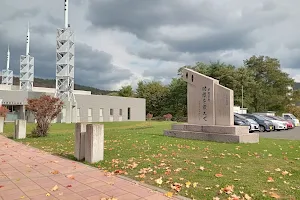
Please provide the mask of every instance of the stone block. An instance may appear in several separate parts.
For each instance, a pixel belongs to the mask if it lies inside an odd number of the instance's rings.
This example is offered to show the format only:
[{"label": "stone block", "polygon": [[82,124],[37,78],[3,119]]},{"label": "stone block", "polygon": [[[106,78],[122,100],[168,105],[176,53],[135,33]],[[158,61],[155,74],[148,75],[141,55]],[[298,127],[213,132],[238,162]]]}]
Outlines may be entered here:
[{"label": "stone block", "polygon": [[5,121],[4,117],[0,117],[0,133],[3,133],[4,131],[4,119]]},{"label": "stone block", "polygon": [[26,137],[26,122],[27,124],[26,120],[16,120],[15,123],[15,131],[13,137],[15,139],[25,139]]},{"label": "stone block", "polygon": [[180,138],[196,140],[210,141],[226,143],[258,143],[259,141],[259,134],[254,133],[250,134],[235,135],[229,134],[228,134],[208,133],[204,132],[184,131],[178,130],[165,130],[164,133],[165,136]]},{"label": "stone block", "polygon": [[102,124],[88,124],[86,128],[87,130],[86,134],[85,135],[85,161],[90,163],[94,163],[100,161],[104,159],[104,125]]},{"label": "stone block", "polygon": [[233,91],[221,85],[217,84],[215,84],[214,94],[215,98],[215,125],[232,126],[234,125],[234,109],[233,111],[234,104],[234,100]]},{"label": "stone block", "polygon": [[85,157],[85,139],[86,129],[87,123],[76,123],[75,126],[75,140],[74,155],[77,160],[83,160]]},{"label": "stone block", "polygon": [[249,127],[247,126],[229,126],[211,125],[201,125],[183,124],[173,124],[172,126],[172,130],[199,132],[213,133],[222,134],[240,135],[249,134]]}]

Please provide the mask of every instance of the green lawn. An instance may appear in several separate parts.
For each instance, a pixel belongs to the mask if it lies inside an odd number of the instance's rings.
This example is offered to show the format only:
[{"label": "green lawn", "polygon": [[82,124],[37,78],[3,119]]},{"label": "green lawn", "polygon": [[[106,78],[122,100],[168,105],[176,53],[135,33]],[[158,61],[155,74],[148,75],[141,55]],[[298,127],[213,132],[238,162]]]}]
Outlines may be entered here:
[{"label": "green lawn", "polygon": [[[179,195],[197,199],[211,199],[217,196],[221,199],[228,199],[233,193],[241,197],[249,195],[254,199],[270,199],[277,194],[283,199],[300,199],[300,141],[277,140],[271,139],[261,139],[259,144],[228,144],[171,138],[163,136],[163,130],[170,128],[171,123],[167,122],[116,122],[112,123],[105,123],[105,160],[94,165],[95,166],[113,172],[125,172],[125,176],[153,185],[161,187],[166,190],[173,192],[171,184],[176,183],[183,184],[176,187],[180,189]],[[49,136],[42,138],[31,138],[30,136],[21,142],[49,152],[73,159],[74,137],[74,124],[53,124]],[[232,184],[235,188],[231,195],[223,193],[218,195],[219,191],[223,188]],[[7,124],[4,131],[6,136],[10,137],[13,131],[13,124]],[[28,124],[28,134],[32,129],[34,124]],[[156,180],[162,177],[162,185],[158,184]],[[270,176],[275,182],[267,181]],[[216,174],[222,174],[222,177],[216,177]]]}]

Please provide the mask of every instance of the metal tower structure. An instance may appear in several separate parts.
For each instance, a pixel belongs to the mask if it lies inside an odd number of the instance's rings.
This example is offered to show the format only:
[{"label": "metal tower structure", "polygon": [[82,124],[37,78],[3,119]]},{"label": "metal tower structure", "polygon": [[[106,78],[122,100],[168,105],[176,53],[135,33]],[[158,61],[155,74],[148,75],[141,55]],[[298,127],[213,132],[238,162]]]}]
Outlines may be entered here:
[{"label": "metal tower structure", "polygon": [[7,64],[6,69],[2,70],[2,84],[9,85],[13,85],[13,71],[9,69],[10,63],[10,52],[9,47],[8,45],[7,58]]},{"label": "metal tower structure", "polygon": [[66,109],[66,122],[69,123],[74,122],[73,117],[73,111],[76,106],[76,101],[74,93],[73,94],[74,88],[74,56],[75,52],[74,33],[71,29],[68,20],[68,8],[69,0],[64,0],[64,13],[65,25],[63,29],[57,29],[56,46],[56,91],[55,96],[59,98],[64,102]]},{"label": "metal tower structure", "polygon": [[31,91],[33,87],[34,77],[34,57],[30,56],[29,50],[30,42],[30,35],[29,22],[28,25],[27,35],[26,42],[26,55],[21,55],[20,58],[20,90],[22,90]]}]

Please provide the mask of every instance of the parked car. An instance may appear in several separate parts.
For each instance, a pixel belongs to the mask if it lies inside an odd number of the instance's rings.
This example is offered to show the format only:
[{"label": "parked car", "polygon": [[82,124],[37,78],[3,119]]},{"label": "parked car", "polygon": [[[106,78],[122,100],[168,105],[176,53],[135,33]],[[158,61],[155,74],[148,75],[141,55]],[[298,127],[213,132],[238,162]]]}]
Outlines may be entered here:
[{"label": "parked car", "polygon": [[281,130],[285,130],[287,129],[287,125],[283,122],[275,119],[270,116],[262,115],[260,116],[264,117],[267,121],[268,120],[272,122],[274,126],[274,130],[281,131]]},{"label": "parked car", "polygon": [[259,115],[251,114],[240,114],[243,116],[247,118],[251,119],[255,121],[259,124],[259,131],[261,132],[265,132],[265,131],[269,132],[274,130],[274,126],[272,122]]},{"label": "parked car", "polygon": [[275,116],[268,116],[273,119],[278,120],[284,123],[286,127],[286,130],[294,128],[294,126],[292,122],[293,121],[288,121],[281,117]]},{"label": "parked car", "polygon": [[288,113],[284,113],[283,112],[282,117],[287,120],[292,120],[294,124],[294,126],[299,126],[299,120],[292,114]]},{"label": "parked car", "polygon": [[243,126],[249,126],[250,128],[250,123],[245,119],[240,118],[235,115],[234,116],[234,125]]},{"label": "parked car", "polygon": [[251,119],[245,117],[236,113],[233,115],[237,118],[241,119],[241,120],[245,121],[245,120],[249,122],[250,126],[249,124],[249,132],[251,133],[257,131],[259,131],[259,124],[255,121]]}]

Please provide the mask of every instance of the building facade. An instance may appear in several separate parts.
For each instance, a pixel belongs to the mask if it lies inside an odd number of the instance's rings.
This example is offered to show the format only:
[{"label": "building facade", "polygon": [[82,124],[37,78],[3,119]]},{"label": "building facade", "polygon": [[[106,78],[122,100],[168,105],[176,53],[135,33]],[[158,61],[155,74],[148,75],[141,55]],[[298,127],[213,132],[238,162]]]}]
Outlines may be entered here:
[{"label": "building facade", "polygon": [[[76,121],[72,122],[103,122],[126,121],[145,121],[146,115],[146,103],[145,99],[139,98],[133,98],[113,96],[101,95],[92,95],[90,91],[86,91],[74,90],[75,97],[77,102],[76,113]],[[0,99],[2,99],[2,105],[7,107],[10,111],[7,116],[6,121],[13,121],[17,119],[25,119],[29,122],[34,122],[34,117],[31,112],[26,111],[27,99],[36,98],[44,94],[54,96],[55,94],[55,89],[51,88],[33,87],[32,91],[25,91],[19,90],[19,86],[12,86],[0,85]],[[62,113],[55,122],[65,123],[65,110],[63,107]]]}]

